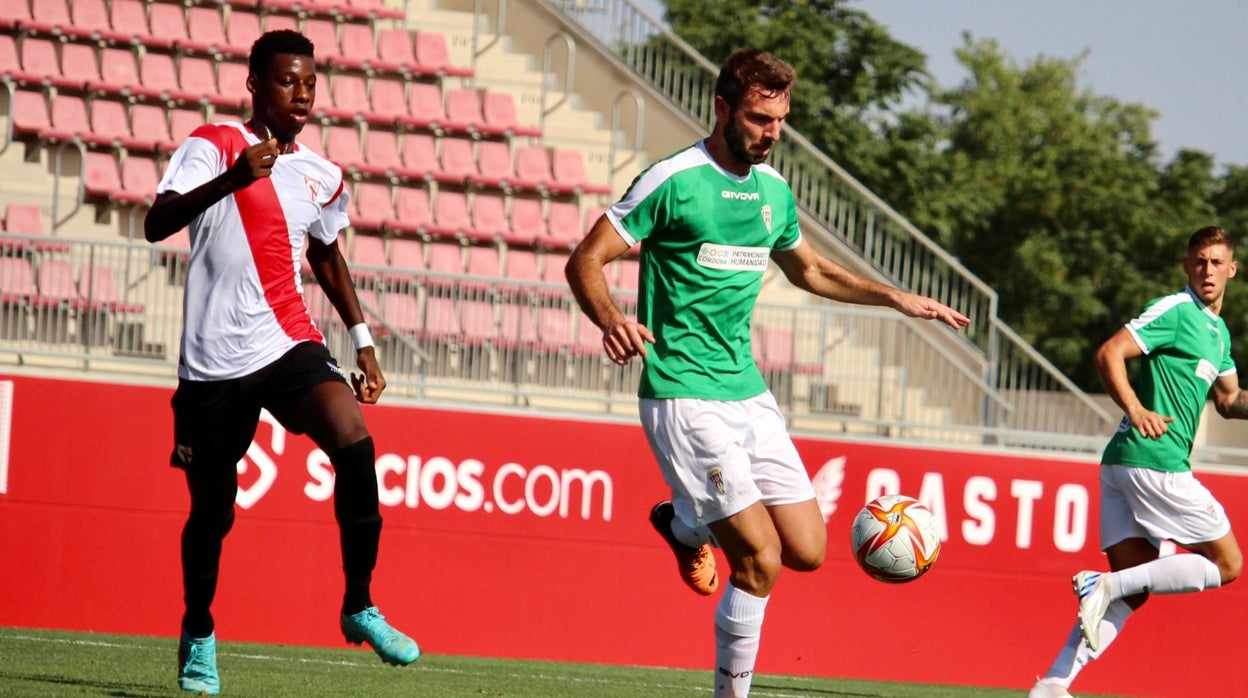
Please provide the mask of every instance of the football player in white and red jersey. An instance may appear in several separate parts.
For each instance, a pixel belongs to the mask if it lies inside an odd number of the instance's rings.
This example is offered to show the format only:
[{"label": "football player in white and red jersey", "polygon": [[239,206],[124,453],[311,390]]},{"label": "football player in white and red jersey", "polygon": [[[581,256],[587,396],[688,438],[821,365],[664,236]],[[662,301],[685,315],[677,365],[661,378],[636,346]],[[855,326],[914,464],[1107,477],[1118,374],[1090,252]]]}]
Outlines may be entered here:
[{"label": "football player in white and red jersey", "polygon": [[[335,470],[334,513],[339,527],[345,583],[340,625],[348,642],[369,644],[388,664],[408,664],[420,657],[417,644],[388,624],[371,601],[370,588],[381,528],[373,444],[358,402],[375,403],[386,386],[337,236],[348,223],[348,198],[341,169],[295,140],[313,109],[317,80],[312,42],[295,31],[266,32],[252,47],[246,88],[252,95],[253,117],[245,123],[215,123],[198,127],[173,154],[145,223],[145,238],[154,243],[189,225],[191,248],[185,293],[178,387],[172,399],[175,443],[170,464],[184,470],[192,503],[181,541],[185,609],[179,652],[179,686],[184,690],[216,694],[220,690],[211,604],[216,591],[222,542],[232,526],[238,482],[236,466],[253,439],[263,407],[291,432],[307,434],[330,458]],[[308,264],[353,337],[360,376],[352,373],[350,386],[326,346],[303,301],[299,264],[306,239]]]}]

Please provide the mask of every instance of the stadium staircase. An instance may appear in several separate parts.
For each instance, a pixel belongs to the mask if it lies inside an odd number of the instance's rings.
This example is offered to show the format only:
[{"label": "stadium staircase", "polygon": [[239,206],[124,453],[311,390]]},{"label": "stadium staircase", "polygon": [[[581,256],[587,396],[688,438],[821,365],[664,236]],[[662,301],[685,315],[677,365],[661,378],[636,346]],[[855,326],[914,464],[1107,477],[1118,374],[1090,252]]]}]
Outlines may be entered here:
[{"label": "stadium staircase", "polygon": [[[183,3],[147,0],[0,0],[0,116],[5,134],[0,163],[0,363],[171,380],[176,364],[182,283],[189,246],[185,232],[154,247],[142,241],[141,222],[169,154],[195,126],[206,121],[246,118],[246,52],[261,30],[299,28],[315,42],[321,76],[315,117],[299,140],[343,166],[353,191],[352,226],[342,239],[396,399],[633,416],[638,366],[618,368],[602,359],[597,331],[577,313],[562,276],[563,262],[586,228],[646,164],[693,141],[707,129],[713,67],[626,0],[551,2],[547,0],[227,0]],[[868,274],[941,298],[970,313],[975,321],[965,336],[898,319],[894,313],[813,302],[771,269],[756,317],[755,354],[797,430],[890,435],[903,438],[1088,450],[1100,443],[1111,419],[998,320],[994,294],[824,156],[792,132],[773,162],[795,186],[808,236],[822,250]],[[305,267],[305,288],[311,312],[340,356],[349,341]],[[608,271],[624,309],[635,304],[636,249]]]}]

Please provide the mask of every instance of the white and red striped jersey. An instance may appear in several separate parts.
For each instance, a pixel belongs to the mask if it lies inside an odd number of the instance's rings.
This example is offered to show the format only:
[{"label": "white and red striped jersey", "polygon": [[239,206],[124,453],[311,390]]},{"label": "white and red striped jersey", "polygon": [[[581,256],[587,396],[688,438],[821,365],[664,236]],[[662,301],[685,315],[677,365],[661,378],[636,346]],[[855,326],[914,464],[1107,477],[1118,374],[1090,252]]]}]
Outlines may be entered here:
[{"label": "white and red striped jersey", "polygon": [[[191,251],[184,300],[184,325],[180,351],[179,377],[190,380],[223,380],[244,376],[264,367],[301,341],[325,341],[309,315],[302,293],[300,262],[306,234],[333,245],[340,230],[348,225],[348,195],[344,188],[341,168],[297,143],[293,153],[279,155],[269,175],[220,200],[190,222]],[[222,174],[234,164],[244,149],[261,141],[244,124],[229,122],[202,125],[176,150],[158,187],[158,194],[170,191],[184,194]]]}]

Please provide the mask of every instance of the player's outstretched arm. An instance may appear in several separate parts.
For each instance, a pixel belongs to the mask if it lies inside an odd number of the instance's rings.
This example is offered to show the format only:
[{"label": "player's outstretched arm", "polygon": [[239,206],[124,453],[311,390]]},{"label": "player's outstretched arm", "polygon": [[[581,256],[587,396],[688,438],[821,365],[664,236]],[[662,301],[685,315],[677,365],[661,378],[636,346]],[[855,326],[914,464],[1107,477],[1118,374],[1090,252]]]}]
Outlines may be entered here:
[{"label": "player's outstretched arm", "polygon": [[[364,317],[349,270],[336,241],[329,245],[309,235],[307,253],[309,265],[329,300],[347,327],[353,327],[364,322]],[[376,357],[375,347],[369,346],[357,350],[356,363],[362,374],[351,373],[351,382],[359,401],[368,404],[376,403],[387,384]]]},{"label": "player's outstretched arm", "polygon": [[612,300],[603,270],[606,265],[626,252],[629,246],[604,215],[591,229],[584,240],[575,248],[565,267],[566,277],[579,306],[588,318],[603,330],[604,351],[613,362],[623,365],[636,356],[646,357],[647,353],[646,343],[653,343],[655,338],[648,328],[626,317]]},{"label": "player's outstretched arm", "polygon": [[1215,382],[1213,388],[1213,394],[1215,406],[1221,417],[1228,419],[1248,419],[1248,391],[1242,390],[1239,385],[1237,373],[1233,374],[1220,376]]},{"label": "player's outstretched arm", "polygon": [[247,186],[259,178],[268,177],[279,153],[276,138],[247,147],[229,170],[184,194],[176,192],[164,192],[157,197],[145,216],[144,227],[145,238],[150,242],[157,242],[167,238],[188,225],[195,218],[226,196]]},{"label": "player's outstretched arm", "polygon": [[804,239],[795,249],[774,252],[773,258],[789,281],[799,288],[828,299],[848,303],[890,307],[909,317],[937,320],[956,330],[969,325],[969,318],[950,307],[931,298],[908,292],[865,278],[822,256]]}]

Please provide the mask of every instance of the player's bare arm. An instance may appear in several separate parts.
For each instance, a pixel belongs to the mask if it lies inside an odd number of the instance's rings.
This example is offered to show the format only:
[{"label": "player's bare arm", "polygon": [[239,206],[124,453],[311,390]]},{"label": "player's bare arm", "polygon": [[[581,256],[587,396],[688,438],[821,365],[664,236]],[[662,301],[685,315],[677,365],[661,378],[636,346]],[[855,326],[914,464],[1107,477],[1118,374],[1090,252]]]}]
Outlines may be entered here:
[{"label": "player's bare arm", "polygon": [[186,193],[166,192],[159,195],[146,215],[144,226],[145,238],[150,242],[157,242],[167,238],[188,225],[196,217],[226,196],[247,186],[256,180],[269,176],[278,155],[278,144],[276,139],[270,139],[244,149],[234,164],[228,170],[212,180]]},{"label": "player's bare arm", "polygon": [[[307,253],[309,265],[326,295],[348,328],[364,322],[364,318],[347,265],[336,242],[328,245],[309,235]],[[351,383],[359,401],[366,404],[376,404],[387,384],[379,365],[374,346],[368,346],[357,350],[357,364],[361,374],[351,373]]]},{"label": "player's bare arm", "polygon": [[649,328],[627,318],[612,300],[603,270],[606,265],[626,252],[629,246],[604,215],[595,224],[585,238],[574,250],[565,267],[566,277],[578,304],[587,317],[603,330],[603,343],[606,354],[615,363],[623,365],[636,356],[646,357],[647,353],[646,343],[656,341]]},{"label": "player's bare arm", "polygon": [[1248,419],[1248,391],[1240,390],[1237,373],[1220,377],[1215,382],[1213,388],[1213,396],[1216,410],[1224,419]]},{"label": "player's bare arm", "polygon": [[804,240],[795,249],[774,252],[773,258],[791,283],[807,292],[840,302],[889,307],[909,317],[937,320],[956,330],[969,325],[969,317],[931,298],[904,291],[863,277],[821,255]]},{"label": "player's bare arm", "polygon": [[1095,367],[1107,393],[1128,417],[1131,424],[1146,438],[1158,438],[1167,432],[1168,424],[1175,418],[1168,416],[1163,416],[1144,407],[1130,383],[1127,368],[1127,361],[1141,356],[1143,352],[1127,328],[1121,328],[1098,348],[1094,356]]}]

